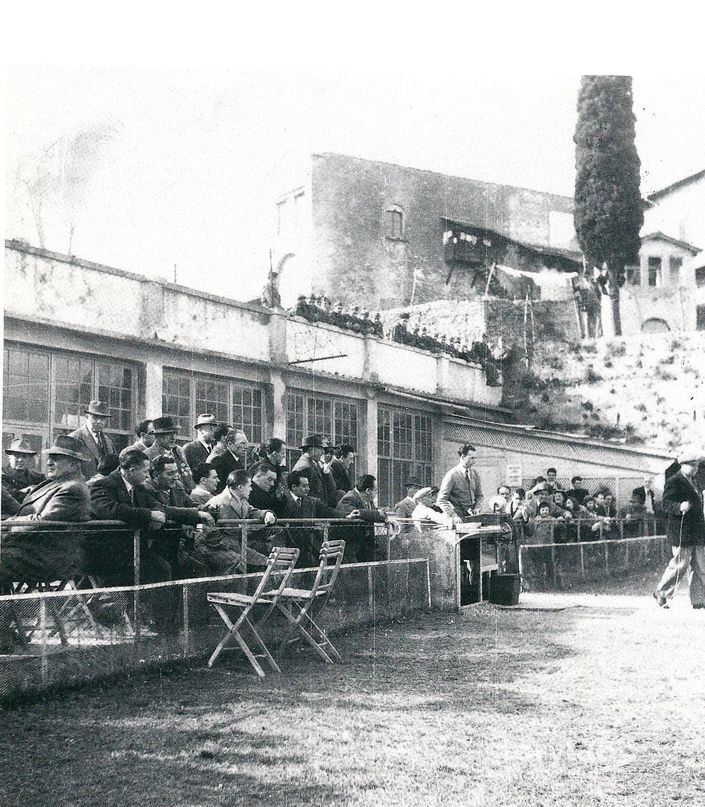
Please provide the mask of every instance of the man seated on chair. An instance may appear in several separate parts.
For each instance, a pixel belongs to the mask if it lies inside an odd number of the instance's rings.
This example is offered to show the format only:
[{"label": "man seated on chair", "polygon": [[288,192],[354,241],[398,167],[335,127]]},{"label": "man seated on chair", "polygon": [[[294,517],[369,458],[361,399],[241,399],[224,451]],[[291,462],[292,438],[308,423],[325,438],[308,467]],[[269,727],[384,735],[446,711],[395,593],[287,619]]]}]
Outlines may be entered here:
[{"label": "man seated on chair", "polygon": [[251,505],[260,510],[271,510],[278,517],[283,517],[288,501],[288,492],[285,486],[277,486],[277,473],[269,463],[259,462],[250,469],[252,484],[252,489],[248,499]]},{"label": "man seated on chair", "polygon": [[[155,458],[150,469],[151,479],[146,479],[145,486],[160,503],[168,521],[187,527],[194,527],[200,523],[212,528],[216,524],[213,516],[202,508],[187,494],[179,483],[178,467],[172,457],[166,455]],[[180,531],[176,536],[172,530],[161,529],[152,544],[152,550],[165,559],[170,565],[174,577],[179,566],[178,557],[186,561],[194,546],[192,531]]]},{"label": "man seated on chair", "polygon": [[93,518],[100,520],[114,520],[123,522],[131,529],[109,532],[96,531],[87,540],[87,567],[90,572],[99,576],[104,585],[131,585],[133,581],[133,545],[132,530],[141,530],[141,582],[158,582],[171,579],[171,568],[168,563],[151,551],[151,542],[156,532],[162,528],[167,519],[163,505],[145,486],[145,481],[149,474],[150,463],[145,453],[131,445],[119,453],[119,468],[92,484],[90,495]]},{"label": "man seated on chair", "polygon": [[[0,560],[0,593],[9,590],[13,582],[38,583],[72,578],[81,571],[81,550],[79,542],[72,533],[59,527],[42,529],[42,522],[84,522],[90,519],[90,493],[81,472],[81,463],[85,459],[78,441],[68,436],[58,435],[52,447],[44,451],[47,455],[47,478],[26,495],[16,515],[4,521],[4,525],[13,527],[3,536]],[[0,645],[13,644],[7,622],[0,622]]]},{"label": "man seated on chair", "polygon": [[2,469],[2,484],[17,501],[21,502],[28,491],[27,489],[36,485],[43,481],[45,476],[33,470],[34,459],[37,453],[32,448],[28,440],[20,438],[12,440],[9,448],[4,450],[8,457],[8,467]]},{"label": "man seated on chair", "polygon": [[[249,501],[252,485],[249,473],[244,470],[235,470],[229,474],[225,490],[213,497],[206,505],[207,510],[215,516],[217,522],[236,520],[257,520],[267,527],[276,525],[277,517],[273,511],[259,509],[252,506]],[[228,569],[234,565],[239,563],[242,555],[241,532],[237,526],[218,528],[220,540],[216,546],[208,547],[227,553],[209,560],[209,567],[228,564]],[[260,531],[249,530],[247,545],[247,566],[266,567],[269,553],[271,549],[270,542]],[[217,573],[222,574],[231,573],[222,567]],[[230,560],[234,554],[235,560]]]},{"label": "man seated on chair", "polygon": [[[354,519],[361,517],[358,509],[348,511],[341,509],[331,508],[319,499],[310,495],[310,482],[305,472],[293,470],[288,479],[290,495],[287,501],[283,517],[294,519],[339,519],[343,518]],[[300,550],[299,566],[312,566],[317,564],[322,541],[322,534],[305,527],[293,525],[288,530],[290,542]],[[346,538],[342,533],[340,538]]]},{"label": "man seated on chair", "polygon": [[212,466],[205,462],[199,464],[193,469],[192,473],[195,486],[189,496],[199,505],[204,505],[216,494],[218,486],[219,480],[217,472]]},{"label": "man seated on chair", "polygon": [[365,562],[374,561],[379,553],[376,547],[374,523],[387,523],[387,515],[374,507],[374,501],[377,491],[376,478],[369,474],[363,474],[359,478],[354,489],[343,496],[338,504],[338,508],[348,516],[357,510],[357,517],[365,523],[354,529],[348,530],[351,539],[346,545],[346,556],[349,545],[358,562]]}]

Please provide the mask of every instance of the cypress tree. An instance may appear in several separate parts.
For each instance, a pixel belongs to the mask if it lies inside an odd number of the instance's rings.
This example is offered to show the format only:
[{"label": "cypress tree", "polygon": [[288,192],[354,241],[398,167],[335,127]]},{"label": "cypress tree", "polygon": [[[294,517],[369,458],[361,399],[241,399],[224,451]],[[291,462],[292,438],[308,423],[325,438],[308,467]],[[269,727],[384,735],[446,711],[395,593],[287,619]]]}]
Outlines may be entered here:
[{"label": "cypress tree", "polygon": [[632,79],[628,76],[582,76],[578,99],[578,117],[574,139],[576,146],[576,170],[574,220],[579,243],[589,263],[596,265],[607,264],[610,283],[615,335],[621,335],[621,321],[618,291],[624,282],[626,264],[637,263],[640,244],[639,232],[644,220],[640,190],[640,162],[635,143],[635,117],[633,112]]}]

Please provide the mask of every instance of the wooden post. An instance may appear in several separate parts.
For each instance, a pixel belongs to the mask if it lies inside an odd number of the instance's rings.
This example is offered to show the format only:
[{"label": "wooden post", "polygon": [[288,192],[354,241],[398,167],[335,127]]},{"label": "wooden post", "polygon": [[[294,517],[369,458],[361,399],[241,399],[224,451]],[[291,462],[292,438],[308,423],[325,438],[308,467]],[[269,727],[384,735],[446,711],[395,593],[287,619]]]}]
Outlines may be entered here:
[{"label": "wooden post", "polygon": [[48,667],[47,644],[47,626],[46,603],[44,597],[39,597],[40,616],[41,646],[41,681],[44,686],[48,685]]},{"label": "wooden post", "polygon": [[247,575],[247,559],[248,537],[248,524],[244,523],[242,525],[241,552],[241,568],[243,573]]},{"label": "wooden post", "polygon": [[584,554],[584,546],[581,542],[579,546],[580,550],[580,560],[581,574],[581,578],[585,577]]},{"label": "wooden post", "polygon": [[133,534],[133,581],[134,585],[133,598],[133,623],[134,637],[137,641],[140,636],[141,625],[140,612],[140,591],[141,559],[141,534],[140,530],[135,530]]},{"label": "wooden post", "polygon": [[183,636],[183,651],[184,657],[188,657],[190,640],[189,616],[188,588],[185,584],[182,588],[182,601],[183,623],[184,627]]}]

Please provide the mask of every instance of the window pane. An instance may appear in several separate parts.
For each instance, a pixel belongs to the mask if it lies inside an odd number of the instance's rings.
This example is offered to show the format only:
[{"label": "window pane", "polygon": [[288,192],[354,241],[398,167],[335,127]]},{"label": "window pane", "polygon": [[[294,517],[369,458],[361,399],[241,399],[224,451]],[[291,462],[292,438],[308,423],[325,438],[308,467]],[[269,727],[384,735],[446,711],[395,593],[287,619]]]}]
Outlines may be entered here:
[{"label": "window pane", "polygon": [[179,435],[191,439],[193,433],[192,426],[190,393],[191,389],[191,380],[189,376],[170,371],[164,371],[163,378],[162,411],[164,415],[172,416],[176,425]]},{"label": "window pane", "polygon": [[404,497],[404,483],[409,476],[417,476],[422,482],[430,484],[433,477],[432,418],[427,415],[406,411],[397,411],[379,406],[378,415],[378,452],[379,500],[381,506],[390,506]]},{"label": "window pane", "polygon": [[5,350],[5,370],[3,378],[3,395],[4,399],[3,416],[6,420],[17,420],[25,422],[47,424],[49,419],[49,354],[38,351],[31,351],[19,348],[10,347]]},{"label": "window pane", "polygon": [[196,384],[196,414],[203,413],[207,413],[214,414],[219,423],[225,423],[229,422],[228,404],[228,382],[209,379],[197,379]]},{"label": "window pane", "polygon": [[264,439],[262,428],[262,399],[261,390],[251,387],[240,386],[232,384],[232,407],[233,425],[244,430],[251,443],[261,443]]}]

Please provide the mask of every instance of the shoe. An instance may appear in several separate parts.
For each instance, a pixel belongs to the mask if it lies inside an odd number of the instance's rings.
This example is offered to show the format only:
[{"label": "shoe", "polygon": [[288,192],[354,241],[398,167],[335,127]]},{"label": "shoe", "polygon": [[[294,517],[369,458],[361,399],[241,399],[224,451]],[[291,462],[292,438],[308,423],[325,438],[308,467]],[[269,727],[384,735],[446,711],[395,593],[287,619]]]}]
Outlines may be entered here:
[{"label": "shoe", "polygon": [[669,607],[667,599],[665,596],[657,591],[653,591],[653,596],[656,600],[660,608],[668,609]]},{"label": "shoe", "polygon": [[705,609],[705,604],[693,604],[692,607],[694,609]]}]

